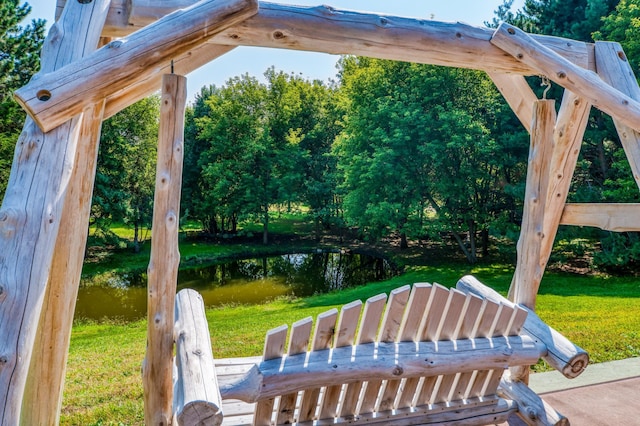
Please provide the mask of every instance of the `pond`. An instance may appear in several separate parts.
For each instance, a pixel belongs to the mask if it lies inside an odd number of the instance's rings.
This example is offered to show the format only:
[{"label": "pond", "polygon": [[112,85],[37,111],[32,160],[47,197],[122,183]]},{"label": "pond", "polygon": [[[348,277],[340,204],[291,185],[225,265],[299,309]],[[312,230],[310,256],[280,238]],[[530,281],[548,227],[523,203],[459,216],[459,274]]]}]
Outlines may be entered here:
[{"label": "pond", "polygon": [[[236,260],[193,269],[180,270],[178,276],[178,289],[193,288],[202,294],[206,307],[227,304],[258,304],[275,298],[293,296],[304,297],[387,279],[399,273],[386,259],[357,253],[333,252],[317,253],[301,253],[267,257]],[[110,278],[103,285],[81,283],[76,306],[75,317],[95,320],[112,319],[134,320],[146,316],[146,273],[134,275],[124,275]]]}]

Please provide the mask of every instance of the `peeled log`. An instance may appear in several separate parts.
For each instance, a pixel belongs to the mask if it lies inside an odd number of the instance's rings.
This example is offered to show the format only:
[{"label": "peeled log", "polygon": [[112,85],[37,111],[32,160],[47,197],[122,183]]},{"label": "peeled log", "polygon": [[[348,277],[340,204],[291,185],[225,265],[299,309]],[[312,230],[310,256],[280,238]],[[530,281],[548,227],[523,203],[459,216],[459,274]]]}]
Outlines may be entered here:
[{"label": "peeled log", "polygon": [[504,23],[499,26],[490,42],[512,55],[524,64],[536,70],[558,84],[582,97],[596,107],[632,129],[640,130],[640,103],[601,80],[596,73],[577,66],[540,43],[523,31],[513,26]]},{"label": "peeled log", "polygon": [[[66,195],[76,159],[78,137],[80,132],[80,116],[73,119],[48,133],[43,133],[29,117],[18,140],[12,168],[0,214],[0,317],[0,425],[19,425],[21,407],[39,321],[60,228],[61,217],[65,209]],[[70,3],[61,18],[51,29],[42,50],[41,73],[50,72],[80,58],[84,52],[90,52],[97,46],[109,1],[95,0],[87,4],[76,2]]]},{"label": "peeled log", "polygon": [[[545,324],[533,311],[527,309],[528,315],[523,328],[528,334],[538,339],[547,346],[547,354],[542,357],[554,368],[563,374],[566,378],[574,378],[580,375],[588,365],[589,359],[587,352],[573,343],[554,329]],[[472,276],[465,276],[458,281],[456,288],[466,293],[472,293],[497,303],[502,303],[508,306],[513,306],[514,304],[489,287],[485,286]]]},{"label": "peeled log", "polygon": [[47,74],[16,91],[15,98],[27,111],[43,131],[49,131],[80,112],[88,105],[98,102],[135,83],[144,80],[157,73],[159,68],[167,65],[173,59],[201,45],[218,32],[255,14],[257,10],[257,0],[204,0],[187,9],[177,11],[134,33],[129,38],[114,41],[95,52],[57,71]]}]

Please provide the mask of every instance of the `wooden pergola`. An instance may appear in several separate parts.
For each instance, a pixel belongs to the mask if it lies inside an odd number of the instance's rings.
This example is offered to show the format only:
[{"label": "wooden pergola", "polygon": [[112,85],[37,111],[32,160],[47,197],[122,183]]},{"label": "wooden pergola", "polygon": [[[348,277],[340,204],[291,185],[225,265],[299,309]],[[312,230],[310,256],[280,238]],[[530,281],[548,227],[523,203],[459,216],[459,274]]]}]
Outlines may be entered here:
[{"label": "wooden pergola", "polygon": [[[116,112],[161,89],[162,93],[149,297],[148,353],[143,370],[147,424],[171,423],[171,359],[173,348],[173,301],[178,263],[177,236],[182,160],[185,80],[182,76],[241,45],[348,54],[481,70],[486,71],[532,137],[521,234],[517,245],[518,259],[510,293],[511,300],[532,308],[559,224],[593,226],[614,231],[639,230],[640,204],[569,204],[565,203],[592,105],[613,117],[636,182],[640,184],[640,90],[620,44],[611,42],[586,43],[560,38],[528,34],[505,23],[496,30],[466,25],[337,10],[327,6],[309,8],[251,0],[58,0],[57,19],[43,46],[40,74],[14,95],[29,114],[17,144],[9,181],[0,216],[0,424],[58,424],[71,326],[85,248],[101,123]],[[543,75],[566,89],[557,115],[553,100],[538,100],[524,79],[529,75]]]}]

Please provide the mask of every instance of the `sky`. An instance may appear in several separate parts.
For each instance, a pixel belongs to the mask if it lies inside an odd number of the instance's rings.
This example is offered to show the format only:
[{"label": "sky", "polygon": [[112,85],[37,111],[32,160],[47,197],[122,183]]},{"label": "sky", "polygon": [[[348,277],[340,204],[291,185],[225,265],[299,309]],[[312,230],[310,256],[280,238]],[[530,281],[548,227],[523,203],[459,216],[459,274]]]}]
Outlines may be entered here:
[{"label": "sky", "polygon": [[[246,73],[261,79],[265,71],[272,66],[287,73],[301,74],[304,78],[325,80],[335,78],[337,71],[336,66],[337,56],[328,54],[253,47],[238,47],[214,61],[187,75],[188,98],[190,102],[203,86],[213,84],[220,86],[232,77]],[[484,22],[491,21],[498,6],[502,4],[503,0],[340,0],[282,0],[277,2],[308,6],[328,4],[338,9],[364,11],[405,17],[428,18],[448,22],[460,21],[477,26],[483,26]],[[42,18],[51,24],[54,20],[56,0],[26,0],[33,7],[28,19]],[[521,9],[525,0],[515,0],[511,10]]]}]

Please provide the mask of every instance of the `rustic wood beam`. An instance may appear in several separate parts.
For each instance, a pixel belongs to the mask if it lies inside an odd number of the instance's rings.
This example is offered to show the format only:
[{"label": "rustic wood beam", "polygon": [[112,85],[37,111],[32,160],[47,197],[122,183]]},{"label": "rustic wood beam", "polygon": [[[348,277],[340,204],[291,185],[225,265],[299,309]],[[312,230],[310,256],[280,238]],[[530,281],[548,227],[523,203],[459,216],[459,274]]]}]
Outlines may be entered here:
[{"label": "rustic wood beam", "polygon": [[69,344],[88,233],[91,203],[95,176],[104,103],[94,105],[83,113],[75,164],[69,184],[61,217],[60,230],[56,242],[49,280],[45,295],[23,401],[23,405],[31,408],[23,411],[21,417],[23,424],[39,425],[59,423],[67,361]]},{"label": "rustic wood beam", "polygon": [[535,362],[546,353],[545,344],[528,336],[500,336],[486,338],[482,337],[457,340],[423,341],[418,342],[372,343],[331,349],[331,361],[327,363],[328,349],[288,356],[284,360],[280,357],[262,362],[251,369],[235,383],[222,387],[220,392],[223,399],[238,399],[248,403],[310,388],[338,385],[357,382],[364,377],[373,377],[377,379],[396,380],[407,378],[453,374],[478,370],[502,369],[506,366]]},{"label": "rustic wood beam", "polygon": [[163,74],[167,74],[173,72],[180,75],[184,75],[189,73],[232,50],[236,47],[230,46],[203,44],[181,55],[172,61],[158,65],[158,72],[143,80],[137,81],[123,89],[106,98],[105,119],[114,115],[123,109],[144,98],[149,96],[160,89]]},{"label": "rustic wood beam", "polygon": [[568,225],[596,227],[605,230],[617,232],[627,232],[640,231],[640,204],[636,203],[623,204],[607,203],[566,203],[560,222],[561,225]]},{"label": "rustic wood beam", "polygon": [[[636,101],[640,101],[640,88],[636,79],[633,71],[620,44],[613,42],[596,42],[595,46],[597,73],[606,83],[626,94]],[[622,145],[627,156],[636,183],[640,188],[640,148],[640,133],[632,128],[623,123],[615,117],[613,118]]]},{"label": "rustic wood beam", "polygon": [[570,426],[569,419],[558,412],[526,385],[520,381],[512,379],[510,372],[505,370],[498,389],[498,395],[506,399],[512,400],[518,403],[518,410],[516,414],[523,421],[520,423],[509,421],[508,424],[515,424],[539,426],[547,426],[551,425],[558,426]]},{"label": "rustic wood beam", "polygon": [[[425,19],[415,19],[339,10],[329,6],[307,7],[272,3],[260,1],[260,12],[244,23],[233,27],[212,39],[213,43],[236,46],[241,45],[282,48],[338,54],[353,54],[381,58],[449,66],[525,74],[534,74],[538,72],[490,45],[493,30],[460,23],[448,23]],[[112,7],[104,32],[104,36],[123,37],[155,21],[165,14],[192,4],[198,0],[112,0]],[[532,35],[534,39],[578,65],[588,69],[594,69],[592,44],[557,37]],[[67,0],[58,0],[59,9]]]},{"label": "rustic wood beam", "polygon": [[44,131],[51,130],[81,111],[88,105],[95,103],[133,84],[157,73],[157,68],[204,43],[210,37],[228,27],[239,22],[256,13],[257,9],[257,0],[204,0],[186,9],[177,11],[134,33],[127,39],[114,41],[83,59],[75,62],[60,70],[47,74],[16,91],[15,97]]},{"label": "rustic wood beam", "polygon": [[[260,11],[254,17],[219,34],[211,39],[212,43],[228,45],[246,45],[322,52],[334,54],[352,54],[378,58],[493,71],[532,74],[532,69],[491,46],[491,30],[460,23],[448,23],[425,19],[417,19],[339,10],[329,6],[301,7],[264,2],[260,2]],[[544,37],[537,39],[565,55],[582,67],[588,67],[593,63],[591,49],[588,44],[565,39]]]},{"label": "rustic wood beam", "polygon": [[487,73],[494,83],[520,121],[527,131],[531,133],[531,119],[533,115],[533,105],[538,99],[522,75],[500,73],[488,71]]},{"label": "rustic wood beam", "polygon": [[553,137],[553,151],[549,168],[548,185],[543,228],[544,237],[541,243],[540,254],[540,264],[545,268],[549,259],[569,190],[579,155],[591,108],[591,104],[579,96],[569,91],[565,90],[555,126]]},{"label": "rustic wood beam", "polygon": [[[45,135],[29,117],[20,135],[4,200],[0,212],[0,313],[0,424],[14,425],[20,423],[20,412],[43,303],[58,237],[70,180],[73,171],[80,128],[80,117],[76,117]],[[108,8],[109,0],[95,0],[90,3],[70,2],[59,21],[52,26],[42,50],[41,74],[50,72],[78,59],[86,52],[92,52],[97,45]],[[48,368],[64,368],[57,365]]]},{"label": "rustic wood beam", "polygon": [[537,41],[528,34],[514,26],[502,23],[495,32],[490,42],[545,76],[551,80],[581,96],[595,107],[617,119],[622,123],[636,130],[640,129],[640,103],[602,81],[596,73],[577,66]]},{"label": "rustic wood beam", "polygon": [[[547,353],[542,357],[551,366],[568,378],[576,378],[586,369],[589,363],[589,356],[586,351],[572,342],[553,328],[547,325],[535,312],[527,309],[528,313],[522,331],[547,345]],[[481,283],[474,276],[464,276],[456,283],[456,288],[465,293],[473,294],[491,301],[513,307],[514,303],[507,300],[497,292]]]},{"label": "rustic wood beam", "polygon": [[510,292],[510,296],[515,303],[522,304],[535,311],[536,295],[542,278],[544,266],[540,264],[540,248],[545,236],[543,232],[543,227],[549,179],[549,171],[553,150],[553,133],[556,120],[555,101],[551,100],[539,100],[534,105],[530,146],[521,230],[517,245],[517,257],[516,268]]},{"label": "rustic wood beam", "polygon": [[178,245],[178,236],[184,143],[184,118],[187,94],[186,89],[186,78],[175,74],[166,74],[163,79],[163,88],[161,97],[158,147],[152,229],[151,253],[148,269],[148,288],[147,309],[148,313],[147,342],[147,351],[142,370],[144,389],[145,420],[147,425],[170,425],[173,417],[172,405],[173,399],[173,354],[174,304],[180,255]]}]

